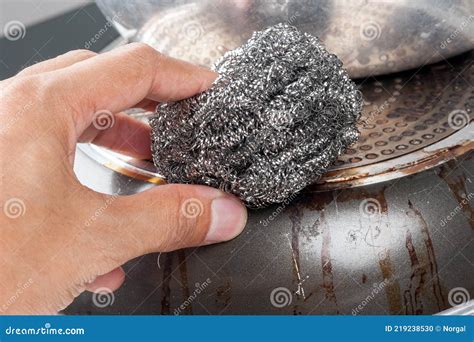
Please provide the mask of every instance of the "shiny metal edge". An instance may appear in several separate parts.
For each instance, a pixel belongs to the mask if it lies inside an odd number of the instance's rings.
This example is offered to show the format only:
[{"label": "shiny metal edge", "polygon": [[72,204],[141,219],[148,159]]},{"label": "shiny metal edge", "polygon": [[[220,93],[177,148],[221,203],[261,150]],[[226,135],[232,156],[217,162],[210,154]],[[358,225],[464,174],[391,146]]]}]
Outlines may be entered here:
[{"label": "shiny metal edge", "polygon": [[474,300],[471,300],[463,304],[455,306],[451,308],[440,312],[434,315],[455,315],[470,316],[474,316]]}]

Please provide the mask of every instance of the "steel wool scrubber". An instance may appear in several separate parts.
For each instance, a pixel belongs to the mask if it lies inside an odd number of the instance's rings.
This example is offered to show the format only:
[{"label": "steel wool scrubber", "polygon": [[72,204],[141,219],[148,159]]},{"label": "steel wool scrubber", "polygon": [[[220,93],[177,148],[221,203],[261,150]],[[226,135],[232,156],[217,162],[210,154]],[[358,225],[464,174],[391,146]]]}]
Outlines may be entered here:
[{"label": "steel wool scrubber", "polygon": [[356,141],[359,133],[356,127],[362,105],[362,96],[343,68],[341,62],[335,55],[328,53],[317,38],[299,31],[294,27],[284,24],[279,24],[254,34],[244,46],[228,52],[216,64],[214,69],[219,75],[210,89],[191,98],[173,103],[160,104],[157,108],[157,115],[151,118],[153,159],[158,170],[170,183],[192,183],[209,185],[237,195],[250,207],[259,207],[284,201],[318,179],[345,149],[349,145]]}]

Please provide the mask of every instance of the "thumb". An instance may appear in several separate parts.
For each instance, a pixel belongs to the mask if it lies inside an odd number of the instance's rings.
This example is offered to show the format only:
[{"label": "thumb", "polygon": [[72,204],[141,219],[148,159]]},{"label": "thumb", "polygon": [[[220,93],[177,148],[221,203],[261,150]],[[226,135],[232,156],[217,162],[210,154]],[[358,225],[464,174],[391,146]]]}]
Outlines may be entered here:
[{"label": "thumb", "polygon": [[213,188],[197,185],[186,185],[170,184],[161,186],[130,196],[116,197],[106,220],[101,236],[106,240],[104,254],[114,263],[108,267],[116,267],[135,257],[152,252],[164,252],[189,247],[210,244],[230,240],[240,234],[244,228],[247,220],[247,212],[245,206],[236,197]]}]

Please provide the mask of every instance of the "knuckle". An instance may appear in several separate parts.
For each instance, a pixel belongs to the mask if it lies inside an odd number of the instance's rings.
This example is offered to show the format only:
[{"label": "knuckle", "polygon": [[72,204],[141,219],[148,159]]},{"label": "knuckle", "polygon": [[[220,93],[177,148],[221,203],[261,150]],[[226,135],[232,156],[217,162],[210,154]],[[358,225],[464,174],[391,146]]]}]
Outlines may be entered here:
[{"label": "knuckle", "polygon": [[31,107],[39,101],[37,101],[39,90],[37,77],[14,77],[0,89],[0,117],[3,119],[11,113],[15,113],[14,118],[9,120],[15,120],[32,115]]},{"label": "knuckle", "polygon": [[15,77],[10,81],[5,89],[3,89],[2,94],[7,94],[5,95],[13,94],[17,96],[20,94],[24,96],[29,96],[27,97],[33,96],[36,92],[38,88],[39,77],[35,76],[26,76],[24,77]]},{"label": "knuckle", "polygon": [[203,233],[205,224],[203,219],[204,207],[204,203],[198,199],[194,197],[180,185],[169,185],[168,193],[166,197],[170,206],[169,228],[166,231],[166,236],[163,248],[167,250],[175,249],[192,246],[200,243],[204,239]]},{"label": "knuckle", "polygon": [[150,57],[151,56],[155,56],[158,52],[148,44],[140,42],[134,42],[136,43],[132,43],[128,46],[130,53],[131,53],[139,57],[146,59]]},{"label": "knuckle", "polygon": [[132,43],[127,46],[127,54],[129,58],[129,63],[131,63],[134,67],[142,69],[145,68],[149,68],[153,65],[156,58],[161,55],[159,52],[150,46],[144,43],[138,42],[136,43]]},{"label": "knuckle", "polygon": [[42,74],[35,76],[36,91],[35,94],[39,104],[47,105],[51,110],[55,109],[59,106],[61,107],[68,103],[68,102],[64,95],[65,84],[58,82],[55,77],[49,77],[45,75]]},{"label": "knuckle", "polygon": [[23,131],[26,124],[34,118],[36,122],[36,109],[38,103],[42,103],[39,99],[39,91],[36,77],[15,77],[0,90],[0,125],[9,129],[2,129],[2,136],[7,136],[7,134],[19,139],[18,133]]},{"label": "knuckle", "polygon": [[69,78],[65,77],[50,76],[50,75],[41,74],[37,76],[38,88],[39,90],[38,95],[41,96],[50,106],[56,102],[63,106],[67,106],[71,104],[74,98],[72,95],[71,89],[73,89],[73,83]]},{"label": "knuckle", "polygon": [[76,50],[72,50],[65,54],[66,57],[66,55],[77,58],[82,58],[84,59],[91,58],[97,55],[98,54],[90,50],[84,49],[78,49]]}]

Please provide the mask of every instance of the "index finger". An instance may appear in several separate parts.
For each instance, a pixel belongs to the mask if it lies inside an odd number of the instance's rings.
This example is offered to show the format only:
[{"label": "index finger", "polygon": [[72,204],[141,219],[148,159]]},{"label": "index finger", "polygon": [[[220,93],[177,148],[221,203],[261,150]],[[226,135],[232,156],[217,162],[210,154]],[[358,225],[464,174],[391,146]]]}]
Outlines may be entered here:
[{"label": "index finger", "polygon": [[62,97],[73,107],[75,125],[78,136],[90,125],[96,112],[102,110],[106,110],[114,113],[130,108],[145,98],[151,99],[155,101],[174,101],[189,97],[203,91],[209,87],[217,76],[213,71],[163,55],[146,44],[138,43],[133,43],[73,65],[64,69],[49,73],[48,78],[58,85],[57,90]]}]

